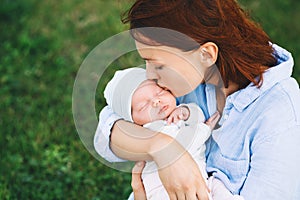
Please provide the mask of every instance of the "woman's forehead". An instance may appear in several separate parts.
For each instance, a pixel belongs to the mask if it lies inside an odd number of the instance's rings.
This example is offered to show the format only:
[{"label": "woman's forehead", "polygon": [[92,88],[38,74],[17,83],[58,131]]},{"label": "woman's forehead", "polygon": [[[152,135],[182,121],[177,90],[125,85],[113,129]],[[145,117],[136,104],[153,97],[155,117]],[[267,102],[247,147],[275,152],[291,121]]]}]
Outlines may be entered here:
[{"label": "woman's forehead", "polygon": [[144,54],[150,58],[154,56],[155,55],[159,55],[161,53],[177,54],[182,53],[182,51],[180,49],[172,47],[161,45],[157,45],[153,46],[149,45],[136,41],[135,40],[137,50],[138,50],[140,54]]}]

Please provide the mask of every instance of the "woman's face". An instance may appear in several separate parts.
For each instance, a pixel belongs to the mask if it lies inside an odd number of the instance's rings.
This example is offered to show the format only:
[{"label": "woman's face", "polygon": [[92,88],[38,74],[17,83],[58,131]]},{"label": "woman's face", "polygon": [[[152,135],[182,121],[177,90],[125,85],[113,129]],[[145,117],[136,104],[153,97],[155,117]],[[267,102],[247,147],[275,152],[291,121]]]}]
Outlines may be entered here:
[{"label": "woman's face", "polygon": [[142,58],[146,61],[147,79],[156,79],[158,85],[167,89],[171,91],[173,95],[178,97],[186,94],[194,90],[199,84],[203,82],[205,73],[208,68],[201,66],[199,52],[195,50],[195,51],[184,52],[179,49],[171,47],[165,46],[152,46],[141,43],[136,40],[136,46],[139,53]]}]

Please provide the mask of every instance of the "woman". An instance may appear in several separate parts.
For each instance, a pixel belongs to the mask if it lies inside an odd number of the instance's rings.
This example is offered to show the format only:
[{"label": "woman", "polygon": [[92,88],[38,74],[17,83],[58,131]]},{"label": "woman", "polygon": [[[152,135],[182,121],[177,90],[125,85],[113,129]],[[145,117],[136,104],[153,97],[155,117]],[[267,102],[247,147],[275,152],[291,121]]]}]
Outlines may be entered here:
[{"label": "woman", "polygon": [[[238,194],[247,199],[255,200],[268,199],[300,199],[300,175],[296,173],[300,162],[300,151],[298,147],[300,139],[300,95],[298,83],[291,77],[293,65],[293,59],[290,53],[278,46],[271,43],[270,39],[262,29],[250,19],[234,0],[198,0],[194,1],[180,0],[137,0],[128,12],[124,22],[129,22],[140,56],[145,59],[148,78],[156,80],[159,85],[171,91],[178,99],[178,103],[196,102],[203,110],[207,119],[218,110],[222,115],[218,129],[213,132],[210,141],[207,145],[207,171],[214,177],[222,181],[232,194]],[[169,137],[159,133],[154,133],[141,127],[125,121],[113,113],[108,106],[101,111],[99,124],[97,129],[98,139],[95,143],[97,151],[109,161],[116,161],[124,159],[136,161],[143,160],[154,160],[160,169],[159,175],[171,199],[207,199],[205,184],[196,165],[189,154],[178,144]],[[146,138],[137,137],[142,132],[150,136]]]}]

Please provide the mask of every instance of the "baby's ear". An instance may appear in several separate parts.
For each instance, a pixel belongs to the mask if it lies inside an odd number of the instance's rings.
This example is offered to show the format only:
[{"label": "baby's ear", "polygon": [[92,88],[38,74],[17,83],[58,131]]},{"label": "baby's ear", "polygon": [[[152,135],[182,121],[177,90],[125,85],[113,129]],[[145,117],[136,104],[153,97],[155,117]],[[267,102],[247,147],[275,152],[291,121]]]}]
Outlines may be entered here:
[{"label": "baby's ear", "polygon": [[201,62],[204,66],[208,67],[212,66],[216,62],[218,54],[218,46],[214,43],[212,42],[208,42],[200,46],[198,50],[200,57]]}]

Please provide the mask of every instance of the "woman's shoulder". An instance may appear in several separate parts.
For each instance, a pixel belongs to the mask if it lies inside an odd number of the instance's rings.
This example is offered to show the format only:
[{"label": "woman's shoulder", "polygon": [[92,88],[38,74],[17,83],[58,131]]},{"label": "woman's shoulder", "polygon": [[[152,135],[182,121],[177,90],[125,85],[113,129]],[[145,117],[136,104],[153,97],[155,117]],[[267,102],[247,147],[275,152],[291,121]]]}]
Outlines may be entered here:
[{"label": "woman's shoulder", "polygon": [[275,84],[267,88],[248,87],[237,92],[227,98],[225,109],[225,114],[227,109],[231,109],[231,107],[234,107],[234,112],[230,112],[234,117],[233,123],[236,124],[236,120],[242,121],[243,127],[248,127],[249,130],[255,129],[262,133],[277,132],[282,129],[293,126],[299,126],[300,122],[300,93],[298,84],[293,78],[288,78]]},{"label": "woman's shoulder", "polygon": [[267,133],[271,132],[276,133],[283,132],[288,128],[300,125],[300,93],[298,84],[291,78],[290,78],[276,84],[268,90],[263,92],[253,103],[253,105],[249,106],[249,112],[253,113],[250,115],[256,115],[255,120],[256,124],[263,132]]},{"label": "woman's shoulder", "polygon": [[276,113],[280,114],[279,112],[281,109],[283,113],[288,113],[294,115],[299,119],[300,111],[300,93],[299,86],[295,79],[291,78],[288,78],[276,84],[271,88],[267,91],[265,93],[262,97],[262,100],[268,109],[268,104],[272,108],[279,111]]}]

